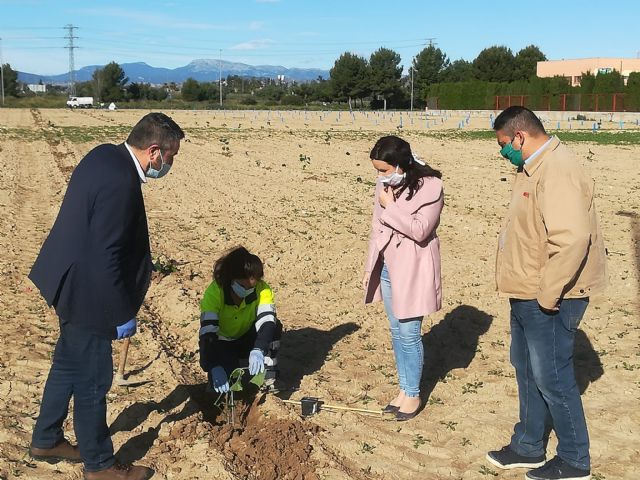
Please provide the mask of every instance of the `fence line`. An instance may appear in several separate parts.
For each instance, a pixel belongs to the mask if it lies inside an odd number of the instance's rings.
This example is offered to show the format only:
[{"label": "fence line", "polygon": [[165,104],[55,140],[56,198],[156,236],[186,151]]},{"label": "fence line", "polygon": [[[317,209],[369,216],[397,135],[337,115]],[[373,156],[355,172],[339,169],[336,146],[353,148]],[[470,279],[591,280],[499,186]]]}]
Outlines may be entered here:
[{"label": "fence line", "polygon": [[[524,106],[532,110],[541,111],[568,111],[609,112],[640,112],[640,97],[623,93],[596,93],[586,94],[565,93],[561,94],[548,94],[532,95],[528,94],[516,95],[504,95],[488,96],[479,102],[485,104],[483,109],[499,111],[514,105]],[[429,109],[477,109],[478,105],[447,105],[438,97],[427,97],[427,105]],[[477,97],[473,104],[479,103]]]}]

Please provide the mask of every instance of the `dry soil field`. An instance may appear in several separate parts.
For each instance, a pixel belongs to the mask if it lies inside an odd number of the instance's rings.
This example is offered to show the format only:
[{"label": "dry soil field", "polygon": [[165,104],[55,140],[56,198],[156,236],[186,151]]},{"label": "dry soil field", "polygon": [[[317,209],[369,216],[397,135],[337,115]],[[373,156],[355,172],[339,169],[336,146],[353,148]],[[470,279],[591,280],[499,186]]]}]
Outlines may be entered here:
[{"label": "dry soil field", "polygon": [[[403,127],[399,129],[399,115],[331,114],[167,111],[188,133],[170,175],[143,186],[154,258],[177,262],[177,271],[155,277],[139,317],[141,325],[130,350],[129,374],[148,383],[134,388],[113,387],[109,395],[109,421],[118,458],[153,466],[157,479],[445,479],[522,478],[523,472],[497,472],[484,461],[486,451],[506,444],[517,416],[517,388],[509,360],[508,305],[494,291],[493,272],[496,235],[508,201],[513,169],[499,155],[495,141],[463,132],[489,128],[488,118],[472,117],[460,134],[460,117],[431,117],[403,115]],[[0,110],[0,333],[0,479],[81,479],[79,465],[33,463],[26,454],[58,330],[56,314],[48,308],[26,276],[57,212],[72,170],[85,153],[101,142],[121,142],[144,111],[4,110]],[[415,420],[404,423],[348,412],[324,412],[306,419],[281,399],[314,395],[331,404],[376,409],[385,405],[396,389],[389,333],[381,305],[364,307],[360,284],[370,222],[374,176],[367,154],[378,136],[400,131],[417,153],[444,173],[446,203],[439,232],[442,246],[445,302],[442,311],[425,320],[423,329],[426,360],[422,391],[428,405]],[[638,311],[640,178],[640,145],[605,145],[594,141],[569,144],[596,179],[598,207],[609,254],[610,287],[605,296],[593,298],[578,336],[575,360],[591,435],[594,480],[637,478],[640,449],[640,360]],[[275,290],[278,312],[285,326],[280,361],[282,380],[291,390],[254,399],[233,428],[213,406],[213,397],[204,392],[205,376],[197,363],[199,300],[211,277],[212,262],[227,248],[241,243],[264,259],[267,279]],[[74,438],[70,419],[66,433]]]}]

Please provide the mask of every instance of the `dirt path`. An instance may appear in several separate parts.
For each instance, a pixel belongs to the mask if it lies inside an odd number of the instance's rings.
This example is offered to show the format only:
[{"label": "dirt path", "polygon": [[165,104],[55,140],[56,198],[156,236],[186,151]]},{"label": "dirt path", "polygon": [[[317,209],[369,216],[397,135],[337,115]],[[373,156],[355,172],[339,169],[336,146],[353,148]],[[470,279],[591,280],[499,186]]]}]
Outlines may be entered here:
[{"label": "dirt path", "polygon": [[[0,351],[0,421],[4,432],[12,432],[12,439],[0,438],[0,477],[30,472],[34,466],[25,454],[30,438],[33,420],[37,415],[43,381],[48,371],[51,351],[57,337],[57,321],[45,307],[27,277],[30,267],[49,229],[57,210],[66,182],[66,177],[55,160],[49,145],[44,141],[14,143],[2,153],[4,157],[16,161],[7,161],[0,173],[3,187],[2,198],[2,234],[0,248],[4,253],[0,261],[2,271],[0,304],[3,347]],[[32,115],[35,131],[44,128],[38,111],[33,110]]]}]

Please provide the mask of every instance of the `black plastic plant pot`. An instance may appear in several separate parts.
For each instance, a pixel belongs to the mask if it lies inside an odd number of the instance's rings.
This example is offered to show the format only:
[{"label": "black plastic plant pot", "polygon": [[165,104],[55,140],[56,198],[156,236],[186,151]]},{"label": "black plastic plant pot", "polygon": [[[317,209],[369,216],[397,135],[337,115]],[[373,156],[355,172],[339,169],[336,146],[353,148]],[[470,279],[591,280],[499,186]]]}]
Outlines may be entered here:
[{"label": "black plastic plant pot", "polygon": [[303,397],[301,400],[301,405],[302,415],[306,417],[306,416],[310,416],[314,415],[319,412],[322,401],[315,397]]}]

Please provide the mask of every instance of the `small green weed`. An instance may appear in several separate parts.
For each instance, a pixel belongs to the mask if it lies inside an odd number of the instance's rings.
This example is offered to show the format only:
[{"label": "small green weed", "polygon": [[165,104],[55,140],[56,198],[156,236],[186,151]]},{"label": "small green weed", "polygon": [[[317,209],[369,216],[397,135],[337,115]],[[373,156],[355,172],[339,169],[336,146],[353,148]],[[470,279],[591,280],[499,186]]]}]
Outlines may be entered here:
[{"label": "small green weed", "polygon": [[474,382],[465,384],[462,388],[462,392],[463,394],[470,393],[477,393],[478,389],[483,387],[483,382],[479,381]]},{"label": "small green weed", "polygon": [[489,468],[484,465],[483,464],[480,468],[479,473],[483,475],[498,476],[498,473],[495,471]]},{"label": "small green weed", "polygon": [[366,442],[363,442],[361,446],[361,453],[368,453],[372,454],[376,447],[375,445],[372,445]]},{"label": "small green weed", "polygon": [[414,438],[413,448],[417,449],[422,445],[430,441],[424,437],[420,434],[416,434]]}]

